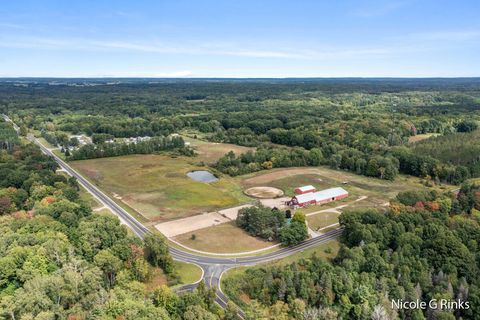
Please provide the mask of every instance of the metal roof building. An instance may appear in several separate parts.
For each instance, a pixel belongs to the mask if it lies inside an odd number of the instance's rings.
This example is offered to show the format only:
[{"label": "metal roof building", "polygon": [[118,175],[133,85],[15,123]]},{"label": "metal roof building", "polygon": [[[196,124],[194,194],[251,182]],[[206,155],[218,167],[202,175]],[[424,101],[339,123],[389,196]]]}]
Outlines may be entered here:
[{"label": "metal roof building", "polygon": [[315,192],[316,190],[316,188],[315,187],[311,185],[306,185],[308,186],[304,186],[296,188],[294,191],[297,194],[303,194],[311,192]]},{"label": "metal roof building", "polygon": [[332,188],[316,192],[311,192],[294,196],[287,204],[293,206],[300,206],[300,207],[311,204],[319,204],[326,203],[332,201],[340,200],[348,196],[348,192],[344,189],[340,187]]}]

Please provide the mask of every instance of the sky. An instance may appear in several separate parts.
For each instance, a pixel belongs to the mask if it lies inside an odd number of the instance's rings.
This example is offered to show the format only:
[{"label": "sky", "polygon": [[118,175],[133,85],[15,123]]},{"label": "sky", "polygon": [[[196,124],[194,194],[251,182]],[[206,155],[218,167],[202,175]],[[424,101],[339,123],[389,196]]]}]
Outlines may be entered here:
[{"label": "sky", "polygon": [[289,77],[467,77],[480,76],[480,0],[329,0],[235,0],[81,0],[76,1],[54,0],[0,0],[0,77],[266,77],[278,78]]}]

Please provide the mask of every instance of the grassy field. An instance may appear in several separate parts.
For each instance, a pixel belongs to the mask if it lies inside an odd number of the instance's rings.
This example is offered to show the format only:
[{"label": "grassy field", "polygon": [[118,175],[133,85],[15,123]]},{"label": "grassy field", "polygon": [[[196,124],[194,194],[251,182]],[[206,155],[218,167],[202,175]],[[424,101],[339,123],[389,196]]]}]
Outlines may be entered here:
[{"label": "grassy field", "polygon": [[82,187],[80,187],[79,195],[81,200],[85,201],[93,208],[99,207],[101,204],[89,193]]},{"label": "grassy field", "polygon": [[160,222],[184,217],[203,212],[212,211],[250,201],[243,193],[243,189],[230,177],[224,176],[217,181],[209,184],[195,181],[185,175],[190,171],[194,170],[209,169],[194,163],[196,158],[180,157],[172,157],[165,155],[133,155],[128,156],[87,160],[71,162],[72,166],[88,177],[91,181],[117,200],[132,208],[146,219],[153,222]]},{"label": "grassy field", "polygon": [[[310,184],[315,186],[318,190],[340,186],[349,192],[349,197],[341,201],[329,203],[321,206],[311,206],[305,209],[306,213],[326,208],[338,206],[345,203],[350,203],[350,207],[382,207],[392,198],[396,196],[398,192],[410,190],[417,190],[426,188],[422,183],[420,178],[402,175],[399,175],[395,181],[388,181],[357,175],[344,171],[335,170],[325,167],[317,167],[313,168],[297,168],[277,169],[235,178],[239,179],[239,183],[245,187],[260,186],[269,186],[282,189],[288,195],[293,195],[293,189],[296,187]],[[444,185],[433,187],[438,190],[450,189],[454,186]],[[361,196],[367,196],[367,199],[359,202],[351,203],[352,201],[359,198]]]},{"label": "grassy field", "polygon": [[196,159],[204,162],[207,164],[213,163],[228,152],[233,151],[237,155],[244,153],[250,150],[254,150],[254,148],[245,147],[232,144],[218,143],[213,143],[204,141],[187,136],[181,136],[186,142],[190,143],[190,146],[195,149],[197,155]]},{"label": "grassy field", "polygon": [[[258,238],[253,237],[235,225],[235,222],[230,222],[207,228],[201,229],[175,237],[174,240],[193,249],[215,253],[238,253],[248,251],[252,251],[272,246],[276,244],[275,242],[264,241]],[[196,235],[194,240],[191,235]]]},{"label": "grassy field", "polygon": [[322,257],[330,261],[332,259],[336,256],[340,248],[340,244],[337,240],[333,240],[326,243],[321,244],[312,248],[307,249],[287,257],[280,260],[267,263],[266,265],[284,265],[289,264],[302,259],[309,258],[313,255],[318,257]]},{"label": "grassy field", "polygon": [[56,148],[47,141],[42,137],[38,136],[36,136],[40,143],[42,144],[47,148],[52,149]]},{"label": "grassy field", "polygon": [[[238,177],[220,176],[220,180],[209,184],[195,181],[187,177],[186,173],[193,170],[208,170],[204,163],[214,160],[230,150],[240,153],[249,149],[226,144],[214,144],[187,137],[186,139],[200,154],[196,157],[173,157],[166,155],[138,155],[77,161],[71,163],[73,167],[81,172],[129,211],[140,216],[147,226],[204,212],[209,212],[253,201],[242,193],[244,189],[256,186],[265,186],[278,188],[284,191],[288,196],[292,196],[295,187],[312,184],[319,190],[328,188],[341,186],[349,192],[349,198],[320,206],[311,206],[300,210],[308,213],[345,204],[349,204],[345,210],[368,207],[386,208],[388,201],[401,191],[420,189],[425,189],[421,179],[400,174],[394,182],[375,179],[325,167],[291,168],[269,170]],[[230,253],[255,250],[267,247],[273,244],[249,236],[232,223],[202,229],[179,236],[175,240],[193,249],[218,253]],[[337,222],[339,216],[331,213],[310,216],[308,220],[311,227],[315,230]],[[368,197],[364,200],[355,202],[361,196]],[[441,186],[446,190],[453,186]],[[192,240],[192,233],[197,239]]]},{"label": "grassy field", "polygon": [[333,224],[338,223],[338,220],[339,214],[332,212],[324,212],[316,214],[307,217],[308,224],[311,229],[316,230],[329,226]]},{"label": "grassy field", "polygon": [[60,151],[62,150],[56,149],[52,150],[53,153],[61,159],[64,160],[66,160],[65,154]]},{"label": "grassy field", "polygon": [[187,284],[194,283],[201,279],[202,275],[202,270],[197,266],[193,264],[175,261],[174,264],[175,269],[179,275],[180,277],[180,282],[183,286],[183,284]]},{"label": "grassy field", "polygon": [[275,187],[284,191],[285,195],[290,196],[294,196],[294,189],[297,187],[307,185],[312,185],[318,190],[330,188],[334,186],[330,181],[326,181],[317,174],[310,174],[301,174],[289,176],[272,181],[269,186]]}]

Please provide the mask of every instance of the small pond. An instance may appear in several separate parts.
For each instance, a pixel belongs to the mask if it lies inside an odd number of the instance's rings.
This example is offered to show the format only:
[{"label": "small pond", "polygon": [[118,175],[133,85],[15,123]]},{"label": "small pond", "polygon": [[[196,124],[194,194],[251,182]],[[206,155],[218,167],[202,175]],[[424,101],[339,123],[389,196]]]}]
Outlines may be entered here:
[{"label": "small pond", "polygon": [[192,171],[188,173],[187,172],[187,176],[196,181],[204,182],[208,183],[218,181],[218,178],[208,171],[201,170],[199,171]]}]

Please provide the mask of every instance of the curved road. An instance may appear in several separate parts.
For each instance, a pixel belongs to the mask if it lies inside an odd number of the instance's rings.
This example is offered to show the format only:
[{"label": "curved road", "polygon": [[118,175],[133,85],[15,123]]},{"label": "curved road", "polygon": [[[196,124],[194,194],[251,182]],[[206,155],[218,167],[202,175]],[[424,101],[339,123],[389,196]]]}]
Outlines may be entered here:
[{"label": "curved road", "polygon": [[[220,288],[220,282],[222,274],[227,270],[234,267],[243,266],[252,266],[257,264],[280,259],[304,250],[332,240],[341,235],[343,229],[336,229],[314,238],[305,241],[295,246],[282,248],[282,249],[262,255],[254,256],[233,258],[213,257],[199,255],[170,246],[169,250],[173,259],[178,261],[196,264],[203,270],[203,280],[208,287],[217,288],[217,295],[216,302],[225,309],[228,299],[223,293]],[[54,158],[61,168],[70,175],[76,178],[81,185],[91,194],[118,216],[122,222],[128,226],[135,234],[142,238],[146,235],[151,233],[146,227],[131,215],[108,196],[71,167],[36,139],[33,135],[29,134],[28,139],[38,145],[44,153]],[[180,291],[186,291],[194,289],[197,284],[190,284],[180,288]],[[19,128],[12,120],[3,114],[4,119],[10,122],[14,125],[14,129],[18,132]],[[239,315],[244,319],[244,313],[240,310]]]}]

